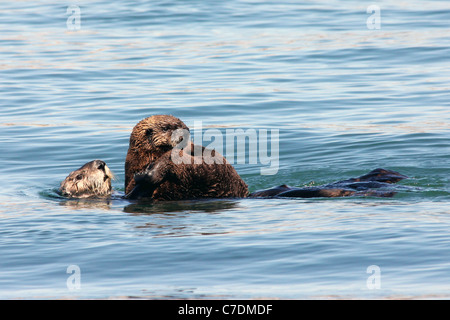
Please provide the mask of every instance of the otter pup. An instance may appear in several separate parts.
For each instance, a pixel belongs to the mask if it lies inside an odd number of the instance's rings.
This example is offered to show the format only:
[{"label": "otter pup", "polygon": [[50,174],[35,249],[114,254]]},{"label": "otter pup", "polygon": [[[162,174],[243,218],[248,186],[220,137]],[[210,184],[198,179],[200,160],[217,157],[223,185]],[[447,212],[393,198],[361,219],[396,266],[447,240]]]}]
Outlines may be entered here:
[{"label": "otter pup", "polygon": [[99,160],[95,160],[87,163],[77,170],[70,173],[61,184],[59,189],[62,195],[69,198],[109,197],[112,191],[111,182],[114,176],[104,161]]},{"label": "otter pup", "polygon": [[[225,158],[213,150],[208,150],[204,147],[195,145],[187,139],[186,135],[190,129],[178,118],[168,115],[155,115],[142,120],[134,127],[130,136],[130,142],[125,165],[125,192],[128,199],[145,198],[151,198],[155,200],[179,200],[205,198],[247,197],[248,193],[248,187],[238,174],[232,165],[227,162]],[[148,173],[151,168],[155,174],[150,181],[143,179],[144,172]],[[213,157],[215,161],[204,161],[205,150]],[[174,164],[172,156],[179,156],[183,163]],[[136,185],[138,177],[139,185]]]}]

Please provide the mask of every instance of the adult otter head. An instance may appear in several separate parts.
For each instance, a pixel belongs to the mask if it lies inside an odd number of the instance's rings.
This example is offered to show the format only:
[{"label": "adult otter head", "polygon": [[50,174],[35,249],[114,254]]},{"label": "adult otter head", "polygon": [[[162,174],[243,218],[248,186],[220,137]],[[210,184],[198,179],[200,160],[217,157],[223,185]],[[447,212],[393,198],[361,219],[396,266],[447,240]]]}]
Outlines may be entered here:
[{"label": "adult otter head", "polygon": [[186,136],[182,133],[189,133],[189,128],[179,119],[170,115],[155,115],[142,120],[134,127],[130,136],[129,147],[125,164],[125,192],[128,193],[135,187],[134,175],[144,170],[163,154],[178,145]]},{"label": "adult otter head", "polygon": [[111,184],[111,180],[114,176],[106,164],[106,163],[100,160],[95,160],[87,163],[77,170],[70,173],[65,180],[61,182],[60,189],[61,194],[66,197],[73,198],[106,197],[110,195],[112,189]]}]

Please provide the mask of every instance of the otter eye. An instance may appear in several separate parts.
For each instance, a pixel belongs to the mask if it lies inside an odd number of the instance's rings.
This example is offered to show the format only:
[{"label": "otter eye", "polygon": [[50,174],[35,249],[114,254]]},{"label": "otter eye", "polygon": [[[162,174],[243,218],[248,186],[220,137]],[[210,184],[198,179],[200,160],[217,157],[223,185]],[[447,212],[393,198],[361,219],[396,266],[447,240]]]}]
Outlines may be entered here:
[{"label": "otter eye", "polygon": [[165,132],[166,132],[170,130],[170,128],[169,127],[165,127],[161,129]]},{"label": "otter eye", "polygon": [[105,165],[104,164],[100,164],[97,169],[102,170],[104,171],[105,167]]},{"label": "otter eye", "polygon": [[78,174],[80,175],[77,175],[75,179],[77,180],[81,180],[83,178],[82,174]]},{"label": "otter eye", "polygon": [[151,136],[153,132],[153,130],[151,129],[147,129],[145,133],[147,136]]}]

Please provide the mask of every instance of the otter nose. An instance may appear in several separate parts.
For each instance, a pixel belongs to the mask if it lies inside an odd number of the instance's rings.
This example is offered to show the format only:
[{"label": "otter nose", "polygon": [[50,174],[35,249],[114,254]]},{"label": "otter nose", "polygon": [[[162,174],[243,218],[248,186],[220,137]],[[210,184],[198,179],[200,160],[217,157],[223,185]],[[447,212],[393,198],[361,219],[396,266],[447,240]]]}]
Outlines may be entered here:
[{"label": "otter nose", "polygon": [[70,191],[68,191],[64,186],[60,188],[61,195],[65,197],[71,197],[72,195]]}]

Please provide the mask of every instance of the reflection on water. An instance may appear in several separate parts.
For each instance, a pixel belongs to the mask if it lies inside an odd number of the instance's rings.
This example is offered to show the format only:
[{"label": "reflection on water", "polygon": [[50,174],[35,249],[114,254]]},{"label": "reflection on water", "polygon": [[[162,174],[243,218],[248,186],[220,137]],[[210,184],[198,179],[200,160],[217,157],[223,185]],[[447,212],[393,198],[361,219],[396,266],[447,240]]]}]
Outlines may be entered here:
[{"label": "reflection on water", "polygon": [[[209,200],[181,201],[172,201],[153,203],[142,201],[125,206],[124,212],[132,214],[134,216],[149,216],[150,220],[142,223],[133,223],[134,227],[149,236],[158,237],[183,237],[205,235],[216,235],[230,233],[227,231],[223,230],[220,221],[220,216],[224,214],[229,210],[237,209],[239,206],[239,200],[232,200],[213,199]],[[210,214],[217,214],[219,217],[213,218]],[[203,218],[193,219],[191,218],[196,216],[200,216]]]},{"label": "reflection on water", "polygon": [[136,215],[167,214],[178,212],[192,212],[190,213],[200,212],[211,213],[222,212],[237,207],[238,201],[217,199],[209,199],[207,200],[177,201],[167,201],[154,203],[143,200],[128,205],[124,207],[124,212]]},{"label": "reflection on water", "polygon": [[69,199],[67,200],[61,201],[60,200],[59,205],[74,209],[95,209],[106,210],[111,209],[111,200],[107,199]]}]

